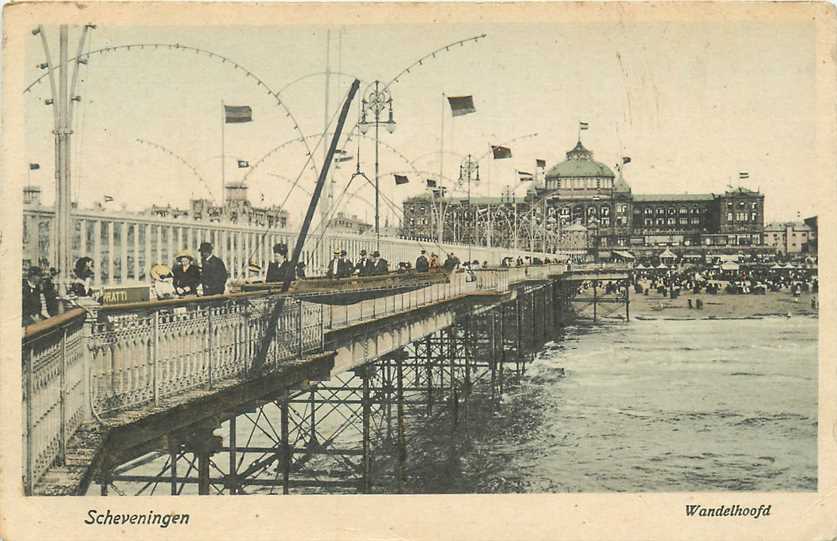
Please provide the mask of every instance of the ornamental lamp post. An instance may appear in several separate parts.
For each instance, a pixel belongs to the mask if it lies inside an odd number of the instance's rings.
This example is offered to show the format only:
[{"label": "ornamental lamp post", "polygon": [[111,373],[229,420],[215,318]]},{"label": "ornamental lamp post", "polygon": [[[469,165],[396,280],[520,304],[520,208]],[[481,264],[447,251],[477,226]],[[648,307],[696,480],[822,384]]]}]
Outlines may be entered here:
[{"label": "ornamental lamp post", "polygon": [[475,183],[480,181],[479,172],[479,165],[478,161],[473,160],[470,153],[460,165],[459,176],[459,184],[467,183],[467,208],[465,217],[467,230],[468,254],[468,261],[471,262],[471,248],[474,224],[476,217],[471,205],[471,185],[472,179]]},{"label": "ornamental lamp post", "polygon": [[[388,87],[382,87],[380,80],[375,80],[369,87],[361,102],[361,117],[358,125],[361,133],[365,135],[370,127],[374,126],[375,152],[374,166],[375,170],[375,223],[376,249],[380,251],[380,237],[379,224],[380,220],[379,203],[379,129],[382,124],[390,134],[395,131],[396,125],[393,114],[392,100]],[[382,122],[381,117],[385,110],[388,114],[386,120]]]}]

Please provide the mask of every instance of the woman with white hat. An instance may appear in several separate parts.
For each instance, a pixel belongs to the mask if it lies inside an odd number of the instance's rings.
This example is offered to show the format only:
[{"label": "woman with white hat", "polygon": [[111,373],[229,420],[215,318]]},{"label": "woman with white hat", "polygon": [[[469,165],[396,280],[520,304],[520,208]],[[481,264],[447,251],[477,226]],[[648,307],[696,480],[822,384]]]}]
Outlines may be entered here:
[{"label": "woman with white hat", "polygon": [[191,253],[188,249],[182,249],[175,255],[176,263],[173,270],[173,286],[178,296],[197,295],[197,288],[200,282],[200,270],[194,263],[194,259]]}]

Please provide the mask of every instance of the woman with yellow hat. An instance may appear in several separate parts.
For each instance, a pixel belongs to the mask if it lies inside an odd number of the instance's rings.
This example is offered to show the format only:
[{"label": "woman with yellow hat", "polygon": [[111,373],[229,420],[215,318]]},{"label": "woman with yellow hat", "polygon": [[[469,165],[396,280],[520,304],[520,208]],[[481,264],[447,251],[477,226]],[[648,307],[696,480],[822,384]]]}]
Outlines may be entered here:
[{"label": "woman with yellow hat", "polygon": [[172,283],[172,271],[167,265],[158,263],[152,266],[149,273],[152,280],[151,291],[151,295],[154,299],[159,300],[170,299],[176,296],[174,287]]},{"label": "woman with yellow hat", "polygon": [[178,296],[197,295],[197,288],[200,282],[200,270],[194,263],[194,259],[191,253],[188,249],[182,249],[175,255],[176,263],[173,270],[173,282],[174,288]]}]

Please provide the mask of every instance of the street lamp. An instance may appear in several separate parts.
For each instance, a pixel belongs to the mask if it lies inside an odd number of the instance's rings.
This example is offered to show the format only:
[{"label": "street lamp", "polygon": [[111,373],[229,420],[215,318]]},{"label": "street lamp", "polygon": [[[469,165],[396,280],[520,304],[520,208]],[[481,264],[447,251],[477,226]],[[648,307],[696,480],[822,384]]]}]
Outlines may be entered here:
[{"label": "street lamp", "polygon": [[[381,82],[376,79],[370,86],[365,96],[362,100],[361,117],[358,125],[361,133],[365,135],[371,126],[374,126],[375,150],[375,221],[376,249],[380,251],[379,210],[379,128],[383,124],[389,133],[393,133],[396,127],[396,123],[393,116],[392,100],[388,87],[381,87]],[[388,111],[387,120],[381,121],[383,111]]]},{"label": "street lamp", "polygon": [[[473,226],[477,216],[472,212],[471,201],[471,181],[479,182],[479,165],[478,161],[473,160],[469,153],[460,165],[459,178],[459,184],[467,183],[467,205],[466,225],[468,228],[468,261],[471,261],[471,246],[473,234]],[[471,215],[475,216],[471,221]]]}]

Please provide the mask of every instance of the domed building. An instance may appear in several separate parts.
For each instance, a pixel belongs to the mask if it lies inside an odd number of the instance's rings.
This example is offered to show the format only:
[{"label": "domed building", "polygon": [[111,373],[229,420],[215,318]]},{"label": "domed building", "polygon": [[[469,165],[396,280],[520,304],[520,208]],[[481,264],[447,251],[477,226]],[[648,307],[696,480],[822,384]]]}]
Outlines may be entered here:
[{"label": "domed building", "polygon": [[594,247],[627,246],[631,231],[631,189],[622,176],[621,167],[617,165],[617,175],[610,167],[593,159],[593,152],[587,149],[579,140],[573,149],[566,153],[566,159],[547,170],[545,176],[545,193],[549,215],[558,218],[563,227],[575,224],[583,225],[588,231],[591,243]]}]

